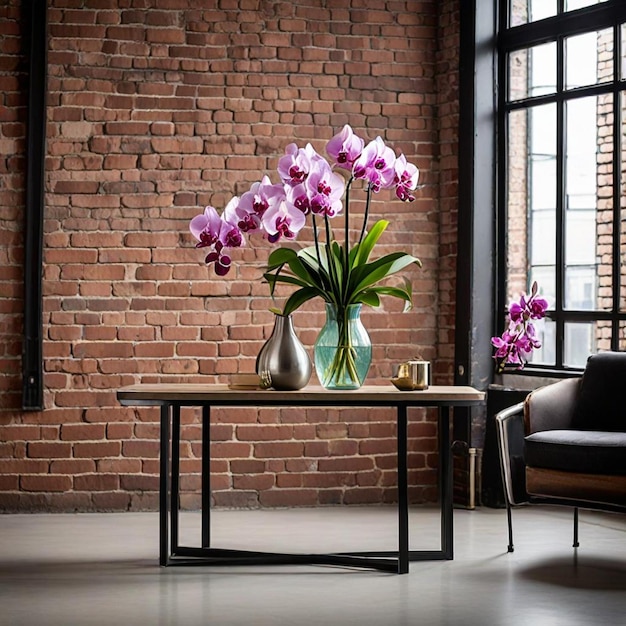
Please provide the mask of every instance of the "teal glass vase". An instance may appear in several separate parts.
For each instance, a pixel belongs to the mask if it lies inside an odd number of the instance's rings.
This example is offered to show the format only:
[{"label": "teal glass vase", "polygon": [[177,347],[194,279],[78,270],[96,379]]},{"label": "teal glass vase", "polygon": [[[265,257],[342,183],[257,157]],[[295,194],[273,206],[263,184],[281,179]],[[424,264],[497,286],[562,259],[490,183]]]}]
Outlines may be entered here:
[{"label": "teal glass vase", "polygon": [[326,303],[326,322],[319,335],[314,346],[314,359],[316,371],[319,381],[323,387],[333,390],[345,390],[358,389],[363,385],[371,363],[372,355],[371,340],[360,318],[361,304],[353,304],[343,308],[338,308],[335,304]]}]

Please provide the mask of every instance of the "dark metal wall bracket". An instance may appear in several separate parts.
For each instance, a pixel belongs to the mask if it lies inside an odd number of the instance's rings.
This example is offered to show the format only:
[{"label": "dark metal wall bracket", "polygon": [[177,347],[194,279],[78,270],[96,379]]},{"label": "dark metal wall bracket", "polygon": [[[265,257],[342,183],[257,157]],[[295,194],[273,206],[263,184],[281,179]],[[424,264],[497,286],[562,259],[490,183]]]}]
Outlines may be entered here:
[{"label": "dark metal wall bracket", "polygon": [[22,359],[22,406],[24,410],[43,410],[43,366],[42,281],[44,197],[44,168],[46,144],[47,41],[47,0],[28,0],[23,3],[24,11],[24,33],[25,51],[28,57],[28,107],[27,130],[26,200],[24,232],[24,317]]}]

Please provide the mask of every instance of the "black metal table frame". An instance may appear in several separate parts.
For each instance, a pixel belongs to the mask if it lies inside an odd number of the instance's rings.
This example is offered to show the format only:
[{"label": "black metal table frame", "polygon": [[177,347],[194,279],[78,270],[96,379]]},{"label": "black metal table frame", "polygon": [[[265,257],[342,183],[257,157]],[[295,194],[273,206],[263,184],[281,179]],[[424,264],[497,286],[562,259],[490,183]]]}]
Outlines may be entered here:
[{"label": "black metal table frame", "polygon": [[[160,513],[159,524],[161,565],[220,565],[321,564],[375,569],[403,574],[408,573],[410,561],[453,560],[453,484],[450,433],[450,406],[471,406],[476,401],[442,400],[420,400],[417,393],[414,401],[391,401],[388,397],[378,401],[360,400],[357,393],[349,403],[333,401],[331,393],[325,398],[291,400],[274,398],[268,392],[268,399],[246,402],[239,396],[217,402],[206,400],[164,400],[144,402],[138,404],[160,405]],[[211,488],[210,483],[210,407],[225,407],[229,406],[284,407],[395,407],[397,422],[398,526],[398,551],[345,552],[328,554],[308,554],[261,552],[211,548],[210,533]],[[439,497],[441,512],[441,544],[439,550],[409,550],[409,537],[407,445],[408,407],[438,407]],[[179,545],[180,419],[180,410],[184,407],[202,407],[201,512],[201,547],[187,547]]]}]

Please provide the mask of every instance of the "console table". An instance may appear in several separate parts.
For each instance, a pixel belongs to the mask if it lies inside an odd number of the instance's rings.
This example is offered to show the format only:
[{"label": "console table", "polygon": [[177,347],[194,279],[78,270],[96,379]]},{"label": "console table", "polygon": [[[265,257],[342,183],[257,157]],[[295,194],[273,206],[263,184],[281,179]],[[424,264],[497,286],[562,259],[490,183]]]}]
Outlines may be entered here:
[{"label": "console table", "polygon": [[[160,406],[160,564],[164,566],[201,564],[224,565],[265,564],[326,564],[379,569],[402,574],[409,572],[409,561],[453,559],[453,505],[452,460],[450,452],[450,407],[475,405],[484,402],[484,393],[466,386],[433,386],[421,391],[400,391],[391,385],[367,386],[351,391],[329,391],[320,387],[307,387],[299,391],[249,390],[232,390],[227,385],[199,384],[140,384],[118,389],[117,398],[122,405]],[[210,547],[210,407],[230,407],[395,407],[397,426],[398,512],[398,551],[336,553],[332,554],[285,554],[221,549]],[[441,544],[439,549],[409,551],[407,457],[407,411],[408,407],[438,407],[439,486],[441,513]],[[201,407],[202,411],[202,506],[201,547],[179,546],[179,505],[181,410],[185,406]]]}]

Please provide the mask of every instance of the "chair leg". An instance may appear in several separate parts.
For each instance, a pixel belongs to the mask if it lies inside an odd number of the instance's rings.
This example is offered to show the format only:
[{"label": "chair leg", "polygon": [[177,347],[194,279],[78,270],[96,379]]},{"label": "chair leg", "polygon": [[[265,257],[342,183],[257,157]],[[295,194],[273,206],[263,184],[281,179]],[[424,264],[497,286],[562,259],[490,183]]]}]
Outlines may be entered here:
[{"label": "chair leg", "polygon": [[508,543],[507,552],[511,553],[514,552],[513,539],[512,520],[512,516],[511,507],[507,500],[506,507],[507,512],[508,532]]},{"label": "chair leg", "polygon": [[579,521],[579,511],[578,507],[574,507],[574,521],[573,528],[574,532],[573,537],[573,547],[579,547],[578,535]]}]

